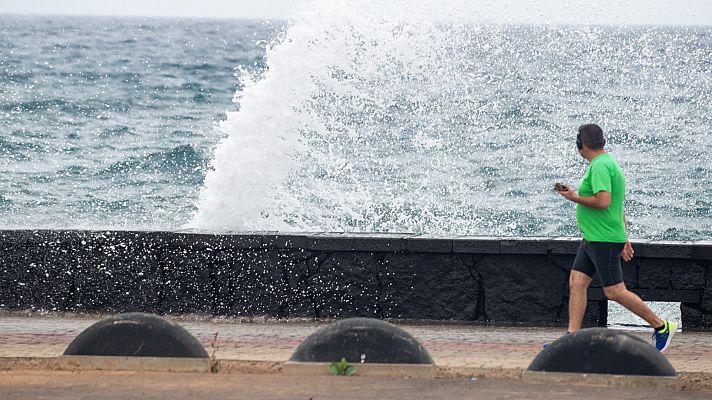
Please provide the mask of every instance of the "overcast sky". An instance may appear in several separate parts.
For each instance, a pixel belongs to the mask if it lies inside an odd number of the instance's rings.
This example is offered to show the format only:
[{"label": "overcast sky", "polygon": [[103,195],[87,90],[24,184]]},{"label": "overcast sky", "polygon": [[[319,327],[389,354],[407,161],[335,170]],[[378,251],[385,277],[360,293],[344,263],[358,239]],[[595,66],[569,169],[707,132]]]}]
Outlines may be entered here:
[{"label": "overcast sky", "polygon": [[197,17],[209,17],[261,19],[281,19],[286,18],[297,11],[302,0],[150,0],[116,0],[112,1],[102,0],[0,0],[0,12],[11,14],[41,14],[86,15],[137,16]]},{"label": "overcast sky", "polygon": [[[435,13],[466,8],[469,13],[478,14],[488,22],[508,22],[610,24],[712,25],[712,0],[469,0],[418,0],[411,4],[427,4]],[[128,16],[205,17],[260,19],[285,19],[299,11],[308,0],[96,0],[0,0],[0,13],[13,14],[107,15]],[[351,0],[372,3],[383,2],[385,8],[404,7],[411,8],[409,2],[389,0]]]}]

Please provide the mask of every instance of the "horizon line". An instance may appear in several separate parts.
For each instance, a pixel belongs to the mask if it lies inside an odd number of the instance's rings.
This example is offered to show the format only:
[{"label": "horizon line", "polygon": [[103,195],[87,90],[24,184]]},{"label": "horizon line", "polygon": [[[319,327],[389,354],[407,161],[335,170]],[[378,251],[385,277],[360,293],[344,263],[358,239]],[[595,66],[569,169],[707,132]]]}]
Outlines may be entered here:
[{"label": "horizon line", "polygon": [[[59,18],[108,18],[141,19],[188,20],[248,21],[279,22],[288,22],[294,16],[280,17],[214,16],[167,15],[156,15],[110,14],[85,14],[41,13],[5,13],[0,10],[0,17]],[[478,22],[472,22],[473,25],[482,25],[497,26],[501,25],[510,26],[578,26],[601,27],[676,27],[699,28],[712,28],[712,22],[705,24],[690,24],[663,22],[661,23],[639,22],[621,23],[607,22],[603,23],[582,23],[536,22],[503,22],[482,21]]]}]

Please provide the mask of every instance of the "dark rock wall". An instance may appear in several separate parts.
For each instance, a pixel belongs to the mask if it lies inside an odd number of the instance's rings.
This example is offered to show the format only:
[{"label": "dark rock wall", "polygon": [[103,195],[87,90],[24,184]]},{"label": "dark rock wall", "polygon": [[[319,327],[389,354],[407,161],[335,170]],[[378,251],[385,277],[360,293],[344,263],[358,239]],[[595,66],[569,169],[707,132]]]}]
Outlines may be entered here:
[{"label": "dark rock wall", "polygon": [[[0,231],[0,309],[29,309],[80,312],[124,312],[137,311],[164,314],[194,313],[220,315],[338,318],[362,316],[379,318],[481,321],[503,324],[563,325],[567,320],[568,274],[579,241],[567,238],[483,238],[461,237],[442,238],[419,235],[376,234],[283,234],[265,233],[222,235],[159,232],[91,231]],[[712,329],[712,242],[676,243],[635,242],[636,258],[623,266],[626,285],[648,300],[680,301],[685,329]],[[589,326],[606,324],[605,300],[598,289],[592,289],[585,324]]]}]

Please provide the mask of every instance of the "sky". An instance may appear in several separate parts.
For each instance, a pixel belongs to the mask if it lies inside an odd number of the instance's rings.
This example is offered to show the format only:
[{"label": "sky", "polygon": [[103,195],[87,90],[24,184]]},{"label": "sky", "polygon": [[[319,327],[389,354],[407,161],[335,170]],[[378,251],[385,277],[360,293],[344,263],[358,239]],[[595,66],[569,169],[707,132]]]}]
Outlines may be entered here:
[{"label": "sky", "polygon": [[[452,15],[463,9],[472,14],[480,14],[480,19],[486,22],[511,22],[597,24],[712,25],[712,0],[421,0],[417,1],[381,0],[348,0],[353,2],[382,3],[385,8],[410,7],[415,4],[430,8],[437,12],[446,12]],[[298,12],[309,0],[95,0],[0,0],[0,14],[31,14],[139,16],[263,19],[286,19]],[[325,4],[331,0],[319,0]]]},{"label": "sky", "polygon": [[299,0],[150,0],[116,0],[112,1],[102,0],[0,0],[0,13],[13,14],[45,14],[78,15],[141,16],[192,17],[263,19],[284,19],[296,12],[303,1]]}]

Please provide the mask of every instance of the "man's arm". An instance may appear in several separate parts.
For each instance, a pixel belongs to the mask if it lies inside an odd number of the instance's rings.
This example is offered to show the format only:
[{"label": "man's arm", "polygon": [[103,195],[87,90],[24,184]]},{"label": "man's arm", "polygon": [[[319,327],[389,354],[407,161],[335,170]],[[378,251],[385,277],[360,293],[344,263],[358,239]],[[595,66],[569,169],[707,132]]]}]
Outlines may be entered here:
[{"label": "man's arm", "polygon": [[599,209],[605,209],[609,207],[611,202],[611,193],[607,191],[600,191],[592,196],[580,196],[576,193],[568,186],[568,190],[564,191],[557,192],[569,200],[576,203],[581,204],[588,207]]},{"label": "man's arm", "polygon": [[[622,259],[626,262],[628,262],[632,260],[634,256],[634,251],[631,244],[629,240],[627,240],[621,253],[621,255]],[[626,237],[627,236],[628,228],[628,222],[624,212],[623,214],[623,220],[626,233]]]}]

